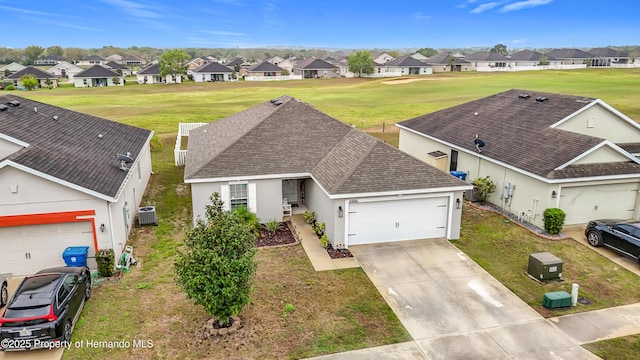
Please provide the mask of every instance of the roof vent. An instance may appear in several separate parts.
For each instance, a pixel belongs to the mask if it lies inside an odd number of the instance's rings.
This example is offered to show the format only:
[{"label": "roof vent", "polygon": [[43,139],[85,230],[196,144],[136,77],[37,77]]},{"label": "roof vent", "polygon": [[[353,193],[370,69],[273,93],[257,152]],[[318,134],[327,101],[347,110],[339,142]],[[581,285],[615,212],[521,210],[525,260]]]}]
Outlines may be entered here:
[{"label": "roof vent", "polygon": [[527,99],[531,96],[528,94],[520,94],[518,97],[521,99]]},{"label": "roof vent", "polygon": [[547,97],[538,97],[537,96],[536,101],[541,102],[545,102],[543,101],[547,100]]},{"label": "roof vent", "polygon": [[479,138],[477,133],[474,141],[475,146],[478,153],[481,153],[481,148],[485,146],[485,142],[480,139]]},{"label": "roof vent", "polygon": [[282,105],[280,104],[284,103],[279,99],[278,99],[272,103],[276,106]]},{"label": "roof vent", "polygon": [[8,103],[11,105],[15,107],[20,106],[20,101],[16,100],[12,100]]},{"label": "roof vent", "polygon": [[59,119],[58,115],[54,115],[53,118],[53,120],[57,121]]},{"label": "roof vent", "polygon": [[0,111],[6,111],[8,108],[9,107],[3,104],[0,104]]}]

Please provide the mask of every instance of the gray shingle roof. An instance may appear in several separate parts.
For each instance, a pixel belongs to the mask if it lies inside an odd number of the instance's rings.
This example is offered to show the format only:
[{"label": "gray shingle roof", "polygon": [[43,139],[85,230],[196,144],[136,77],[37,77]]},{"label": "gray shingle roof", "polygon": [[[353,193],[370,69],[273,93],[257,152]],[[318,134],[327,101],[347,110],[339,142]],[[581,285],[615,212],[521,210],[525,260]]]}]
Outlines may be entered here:
[{"label": "gray shingle roof", "polygon": [[593,57],[593,55],[589,53],[579,49],[565,48],[560,49],[553,49],[545,54],[556,59],[585,59]]},{"label": "gray shingle roof", "polygon": [[466,186],[464,182],[329,116],[294,98],[284,96],[280,98],[281,105],[267,102],[196,129],[190,132],[184,180],[208,179],[309,173],[332,195],[359,193],[431,189]]},{"label": "gray shingle roof", "polygon": [[107,63],[104,65],[112,69],[129,70],[130,70],[127,66],[120,64],[114,61],[111,61]]},{"label": "gray shingle roof", "polygon": [[455,62],[453,63],[459,65],[465,64],[469,64],[469,62],[463,59],[455,57],[453,53],[449,51],[445,51],[430,57],[425,61],[429,64],[445,64],[445,65],[449,64],[449,59],[453,57]]},{"label": "gray shingle roof", "polygon": [[472,54],[465,56],[464,60],[471,61],[506,61],[510,60],[506,57],[500,54],[494,52],[486,51],[479,51],[481,52],[476,52]]},{"label": "gray shingle roof", "polygon": [[88,61],[104,61],[105,59],[100,56],[96,55],[90,55],[85,57],[81,60]]},{"label": "gray shingle roof", "polygon": [[524,61],[540,61],[544,56],[548,61],[555,60],[552,56],[546,55],[536,51],[530,50],[523,50],[510,54],[509,57],[511,60]]},{"label": "gray shingle roof", "polygon": [[100,78],[98,77],[104,78],[119,77],[123,76],[116,72],[106,68],[100,65],[94,65],[80,72],[73,77],[76,78]]},{"label": "gray shingle roof", "polygon": [[590,52],[588,53],[601,57],[622,58],[629,57],[629,54],[627,52],[623,51],[616,50],[611,48],[594,48],[588,51]]},{"label": "gray shingle roof", "polygon": [[263,61],[249,68],[248,71],[253,72],[276,72],[280,73],[283,69],[267,61]]},{"label": "gray shingle roof", "polygon": [[[474,140],[477,133],[486,145],[482,150],[482,155],[546,178],[552,179],[558,176],[554,169],[570,161],[604,141],[603,139],[552,128],[550,126],[591,104],[594,100],[578,96],[554,94],[514,89],[401,122],[399,125],[444,141],[465,149],[475,152]],[[535,100],[539,97],[547,97],[543,103]],[[521,94],[531,95],[528,99],[519,98]]]},{"label": "gray shingle roof", "polygon": [[160,68],[158,64],[153,64],[137,72],[138,75],[156,75],[160,74]]},{"label": "gray shingle roof", "polygon": [[[130,152],[132,158],[137,159],[151,135],[151,131],[100,118],[12,95],[0,95],[0,104],[5,104],[12,100],[19,100],[20,107],[9,106],[7,110],[0,112],[0,133],[29,144],[29,146],[9,156],[8,160],[85,189],[112,198],[116,197],[127,176],[127,172],[120,170],[120,164],[115,157],[116,154]],[[97,137],[102,133],[102,138]]]},{"label": "gray shingle roof", "polygon": [[194,73],[232,73],[233,71],[232,69],[219,63],[215,62],[210,62],[202,65],[193,70]]},{"label": "gray shingle roof", "polygon": [[322,70],[326,69],[330,70],[335,69],[336,66],[322,59],[316,58],[311,58],[301,61],[294,66],[295,68],[309,70]]},{"label": "gray shingle roof", "polygon": [[392,66],[404,66],[423,67],[430,66],[425,63],[410,56],[412,55],[406,55],[394,59],[387,62],[383,65]]},{"label": "gray shingle roof", "polygon": [[18,80],[24,75],[30,74],[35,76],[38,80],[49,78],[56,78],[54,77],[56,76],[46,72],[31,66],[29,66],[25,68],[14,73],[7,77],[7,79],[14,80]]}]

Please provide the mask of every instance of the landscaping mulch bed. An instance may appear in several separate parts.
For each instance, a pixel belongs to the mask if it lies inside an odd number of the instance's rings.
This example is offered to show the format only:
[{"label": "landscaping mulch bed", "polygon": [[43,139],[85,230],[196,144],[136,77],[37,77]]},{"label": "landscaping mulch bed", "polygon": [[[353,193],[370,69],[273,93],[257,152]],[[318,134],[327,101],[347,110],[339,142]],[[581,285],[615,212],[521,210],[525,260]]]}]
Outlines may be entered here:
[{"label": "landscaping mulch bed", "polygon": [[266,228],[262,228],[258,237],[257,236],[256,245],[258,247],[269,247],[293,244],[297,242],[296,238],[293,234],[290,228],[289,222],[283,222],[279,228],[275,233],[271,234],[269,232]]},{"label": "landscaping mulch bed", "polygon": [[330,244],[326,249],[327,252],[331,258],[331,259],[335,259],[353,257],[352,253],[347,249],[334,249]]}]

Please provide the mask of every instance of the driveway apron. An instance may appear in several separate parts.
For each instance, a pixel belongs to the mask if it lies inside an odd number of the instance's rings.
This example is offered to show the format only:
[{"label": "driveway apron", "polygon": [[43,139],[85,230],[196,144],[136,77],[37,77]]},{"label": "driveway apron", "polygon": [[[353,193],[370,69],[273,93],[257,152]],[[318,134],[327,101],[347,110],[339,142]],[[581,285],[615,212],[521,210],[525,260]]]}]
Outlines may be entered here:
[{"label": "driveway apron", "polygon": [[572,359],[581,360],[598,358],[576,344],[573,340],[556,328],[444,238],[383,244],[354,246],[350,249],[372,282],[403,324],[426,359]]}]

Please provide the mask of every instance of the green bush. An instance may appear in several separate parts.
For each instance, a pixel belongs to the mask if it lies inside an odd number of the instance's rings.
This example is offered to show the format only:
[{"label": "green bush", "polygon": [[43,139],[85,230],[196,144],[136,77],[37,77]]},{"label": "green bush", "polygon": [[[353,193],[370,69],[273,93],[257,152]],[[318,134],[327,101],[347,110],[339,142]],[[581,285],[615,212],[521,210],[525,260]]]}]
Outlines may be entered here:
[{"label": "green bush", "polygon": [[315,216],[316,216],[315,212],[312,212],[306,211],[303,213],[303,217],[306,223],[311,224],[315,223]]},{"label": "green bush", "polygon": [[487,176],[483,178],[477,178],[472,181],[472,185],[474,186],[473,190],[473,194],[479,201],[484,202],[495,192],[496,188],[496,184]]},{"label": "green bush", "polygon": [[544,227],[545,231],[550,234],[558,234],[562,230],[566,216],[566,213],[562,209],[556,208],[548,208],[543,212]]},{"label": "green bush", "polygon": [[322,247],[326,249],[329,245],[329,241],[327,236],[328,235],[324,234],[320,237],[320,243]]},{"label": "green bush", "polygon": [[15,90],[16,90],[16,87],[12,84],[10,84],[5,87],[3,88],[8,91]]},{"label": "green bush", "polygon": [[320,237],[324,234],[325,227],[325,223],[323,222],[316,222],[312,225],[312,229],[317,236]]},{"label": "green bush", "polygon": [[96,253],[95,257],[99,271],[103,277],[107,277],[113,275],[114,271],[115,261],[115,255],[113,249],[101,249]]}]

